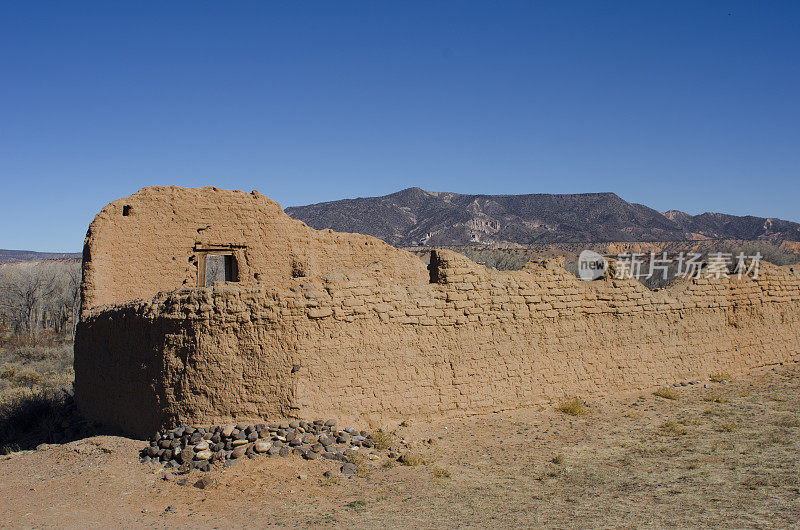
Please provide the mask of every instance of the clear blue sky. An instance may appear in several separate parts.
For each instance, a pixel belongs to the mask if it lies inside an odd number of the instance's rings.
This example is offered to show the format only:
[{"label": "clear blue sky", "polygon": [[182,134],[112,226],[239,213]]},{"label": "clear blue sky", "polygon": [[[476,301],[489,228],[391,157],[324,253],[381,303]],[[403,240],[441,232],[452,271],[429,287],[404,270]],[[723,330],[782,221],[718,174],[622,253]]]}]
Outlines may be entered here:
[{"label": "clear blue sky", "polygon": [[0,3],[0,247],[55,251],[79,251],[88,223],[104,204],[149,185],[172,184],[258,190],[287,206],[351,197],[381,195],[410,186],[467,193],[564,193],[610,191],[660,210],[709,211],[800,219],[800,2],[667,1],[447,2],[46,2],[32,1]]}]

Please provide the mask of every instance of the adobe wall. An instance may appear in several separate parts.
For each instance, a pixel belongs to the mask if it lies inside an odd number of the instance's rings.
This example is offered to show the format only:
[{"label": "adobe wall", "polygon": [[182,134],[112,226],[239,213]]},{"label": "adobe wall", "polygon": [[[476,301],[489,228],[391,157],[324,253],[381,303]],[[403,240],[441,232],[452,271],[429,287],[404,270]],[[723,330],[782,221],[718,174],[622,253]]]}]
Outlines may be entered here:
[{"label": "adobe wall", "polygon": [[231,246],[237,258],[240,281],[285,286],[301,277],[317,276],[328,271],[341,268],[359,268],[379,259],[384,264],[387,275],[403,282],[422,282],[428,273],[419,260],[375,238],[358,234],[341,234],[329,230],[317,231],[283,213],[279,204],[255,191],[251,193],[218,189],[214,187],[192,188],[154,186],[145,188],[129,197],[114,201],[101,210],[89,226],[83,252],[82,310],[139,299],[150,299],[159,292],[198,287],[198,247]]},{"label": "adobe wall", "polygon": [[[694,280],[654,293],[634,280],[579,281],[556,260],[528,264],[523,271],[501,272],[489,270],[458,254],[445,250],[435,252],[433,274],[422,277],[417,267],[404,278],[397,271],[396,253],[387,250],[386,259],[363,267],[351,266],[281,285],[261,283],[224,284],[158,294],[152,299],[86,310],[76,341],[76,394],[83,414],[142,435],[164,425],[278,416],[307,418],[328,417],[386,423],[416,416],[498,411],[565,396],[603,394],[704,377],[722,371],[733,373],[771,363],[800,360],[800,279],[786,268],[763,264],[759,279]],[[363,236],[337,235],[345,240]]]}]

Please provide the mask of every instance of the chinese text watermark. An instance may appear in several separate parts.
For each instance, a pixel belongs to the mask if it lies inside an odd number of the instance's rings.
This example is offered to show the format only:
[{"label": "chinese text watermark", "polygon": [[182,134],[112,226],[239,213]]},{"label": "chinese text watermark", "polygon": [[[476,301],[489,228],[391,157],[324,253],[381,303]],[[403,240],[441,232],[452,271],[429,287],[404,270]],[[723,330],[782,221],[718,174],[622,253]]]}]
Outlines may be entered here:
[{"label": "chinese text watermark", "polygon": [[[667,281],[670,277],[670,272],[674,271],[673,277],[700,279],[720,279],[734,276],[740,279],[745,275],[758,279],[761,255],[758,251],[753,255],[746,255],[743,251],[738,254],[719,252],[709,254],[705,260],[700,253],[681,253],[676,256],[669,256],[667,252],[651,253],[622,253],[617,256],[614,277],[618,279],[632,278],[641,279],[660,278]],[[578,260],[578,276],[583,280],[590,281],[603,277],[608,266],[607,261],[598,253],[587,250],[581,253]]]}]

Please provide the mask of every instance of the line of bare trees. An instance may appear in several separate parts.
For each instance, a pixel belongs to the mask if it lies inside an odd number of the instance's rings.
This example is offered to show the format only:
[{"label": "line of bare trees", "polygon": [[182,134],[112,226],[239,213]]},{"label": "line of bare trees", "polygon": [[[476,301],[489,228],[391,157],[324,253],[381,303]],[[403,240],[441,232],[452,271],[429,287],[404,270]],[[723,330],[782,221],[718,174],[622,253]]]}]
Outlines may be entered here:
[{"label": "line of bare trees", "polygon": [[15,263],[0,265],[0,327],[10,330],[17,336],[35,344],[40,340],[43,332],[74,336],[79,310],[79,288],[81,276],[80,260],[53,260],[46,261]]}]

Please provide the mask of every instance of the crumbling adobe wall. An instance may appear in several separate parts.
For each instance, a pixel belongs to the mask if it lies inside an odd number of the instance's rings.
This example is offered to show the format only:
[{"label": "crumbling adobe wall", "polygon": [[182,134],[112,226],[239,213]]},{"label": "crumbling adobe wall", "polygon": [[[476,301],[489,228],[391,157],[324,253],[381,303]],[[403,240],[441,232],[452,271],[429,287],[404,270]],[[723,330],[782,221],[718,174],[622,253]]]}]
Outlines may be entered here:
[{"label": "crumbling adobe wall", "polygon": [[98,306],[121,303],[135,299],[150,299],[159,292],[198,287],[198,247],[230,246],[236,256],[240,281],[285,286],[298,278],[314,276],[339,268],[359,268],[377,260],[383,262],[387,276],[399,282],[412,283],[424,281],[427,272],[418,259],[375,238],[358,234],[341,234],[329,230],[317,231],[285,214],[279,204],[255,191],[248,193],[208,187],[201,188],[163,187],[146,187],[129,197],[114,201],[101,210],[89,227],[83,253],[82,311]]},{"label": "crumbling adobe wall", "polygon": [[528,264],[522,271],[500,272],[490,270],[450,251],[435,251],[431,273],[400,278],[393,263],[376,262],[334,270],[282,285],[225,283],[206,288],[161,293],[151,299],[86,311],[76,342],[76,391],[82,411],[88,416],[143,434],[165,425],[269,417],[338,417],[346,420],[371,419],[381,424],[414,416],[471,413],[507,409],[565,396],[615,392],[698,378],[722,371],[734,373],[765,364],[800,360],[800,279],[787,268],[763,265],[759,279],[696,279],[655,293],[633,280],[606,279],[584,283],[567,272],[557,260]]}]

